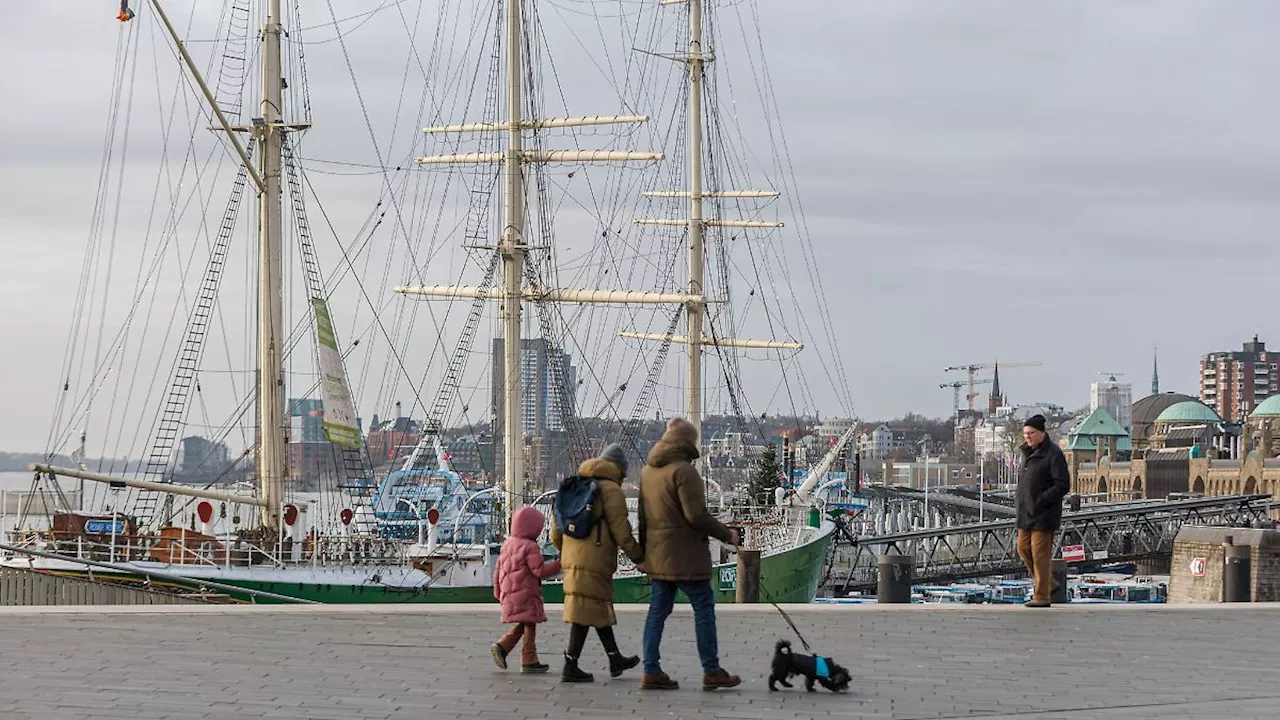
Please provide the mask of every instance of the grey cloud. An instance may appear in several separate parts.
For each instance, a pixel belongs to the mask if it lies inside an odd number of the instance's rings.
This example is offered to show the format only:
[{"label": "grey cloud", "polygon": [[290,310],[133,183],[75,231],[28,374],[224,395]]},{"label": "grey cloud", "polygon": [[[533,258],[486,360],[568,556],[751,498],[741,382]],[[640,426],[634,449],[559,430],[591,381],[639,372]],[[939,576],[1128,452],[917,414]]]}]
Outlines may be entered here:
[{"label": "grey cloud", "polygon": [[[1138,390],[1145,388],[1152,344],[1159,341],[1166,386],[1193,391],[1197,355],[1234,346],[1255,331],[1276,343],[1270,271],[1280,258],[1270,237],[1277,231],[1280,146],[1274,131],[1280,103],[1269,89],[1280,52],[1272,37],[1280,12],[1275,2],[1159,0],[1126,3],[971,0],[964,2],[760,2],[761,30],[805,209],[824,271],[857,410],[868,416],[892,416],[911,409],[942,415],[949,409],[951,393],[937,389],[942,365],[995,359],[1044,361],[1046,366],[1001,377],[1013,399],[1082,404],[1095,370],[1127,369]],[[70,304],[46,280],[76,274],[92,201],[116,37],[109,11],[68,13],[38,2],[15,5],[0,32],[0,57],[10,69],[0,80],[10,111],[0,118],[0,235],[7,247],[2,279],[6,332],[27,344],[60,349]],[[396,121],[406,47],[398,12],[385,11],[345,37],[383,156],[401,161],[424,144],[414,129],[423,82],[414,63]],[[375,154],[337,42],[307,48],[317,125],[303,148],[308,157],[371,163]],[[578,48],[573,34],[559,30],[554,2],[541,5],[566,98],[549,91],[546,103],[581,114],[616,112],[622,105]],[[766,129],[751,107],[755,87],[731,24],[756,3],[725,3],[720,12],[727,39],[719,62],[739,102],[723,107],[725,121],[740,122],[758,158],[767,154]],[[343,238],[354,233],[379,195],[376,177],[312,175]],[[42,418],[53,379],[46,359],[6,359],[0,396]],[[566,211],[559,237],[578,250],[596,225],[585,213]],[[156,118],[141,118],[129,152],[138,159],[157,154]],[[30,429],[12,416],[1,427],[24,450],[43,443],[44,427]],[[634,138],[642,145],[659,141],[668,130],[665,114]],[[777,369],[746,364],[754,384],[773,390]],[[454,252],[428,269],[443,280],[457,274]],[[11,312],[31,294],[44,292],[41,311]],[[599,42],[592,22],[574,21],[582,42]],[[475,104],[441,113],[452,123],[475,113]],[[320,23],[329,11],[304,5],[304,23]],[[609,52],[617,73],[629,52],[617,46]],[[812,385],[825,385],[813,360],[805,359]],[[35,234],[42,239],[40,251],[15,246]],[[216,7],[202,4],[198,23],[207,24]],[[154,108],[155,88],[134,102]],[[791,258],[792,271],[803,278],[803,262]],[[150,186],[133,190],[149,203]],[[411,19],[419,3],[401,6]],[[316,28],[312,40],[333,36]]]}]

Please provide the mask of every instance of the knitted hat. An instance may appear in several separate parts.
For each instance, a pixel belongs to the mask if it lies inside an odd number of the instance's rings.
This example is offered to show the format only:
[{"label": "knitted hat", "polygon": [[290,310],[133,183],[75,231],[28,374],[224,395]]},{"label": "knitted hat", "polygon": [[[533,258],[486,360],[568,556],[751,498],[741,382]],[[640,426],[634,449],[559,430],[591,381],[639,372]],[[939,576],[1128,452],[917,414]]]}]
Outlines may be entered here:
[{"label": "knitted hat", "polygon": [[1042,432],[1046,432],[1046,420],[1044,416],[1039,414],[1036,414],[1027,419],[1024,423],[1024,427],[1030,427]]},{"label": "knitted hat", "polygon": [[613,463],[619,467],[624,477],[627,473],[628,465],[627,457],[624,449],[619,443],[613,443],[604,448],[598,458]]}]

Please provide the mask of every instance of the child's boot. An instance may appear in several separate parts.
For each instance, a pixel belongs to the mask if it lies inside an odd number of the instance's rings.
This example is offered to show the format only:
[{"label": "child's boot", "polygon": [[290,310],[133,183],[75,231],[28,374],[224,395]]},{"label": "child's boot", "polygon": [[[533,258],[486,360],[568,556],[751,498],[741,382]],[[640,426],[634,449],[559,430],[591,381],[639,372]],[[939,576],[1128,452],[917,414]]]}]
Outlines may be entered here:
[{"label": "child's boot", "polygon": [[521,668],[521,672],[526,673],[544,673],[548,671],[549,666],[540,662],[537,653],[535,637],[532,625],[526,631],[522,647],[521,660],[522,664]]},{"label": "child's boot", "polygon": [[506,658],[524,633],[524,627],[520,624],[516,624],[496,642],[490,646],[491,656],[496,666],[502,669],[507,669],[507,665]]}]

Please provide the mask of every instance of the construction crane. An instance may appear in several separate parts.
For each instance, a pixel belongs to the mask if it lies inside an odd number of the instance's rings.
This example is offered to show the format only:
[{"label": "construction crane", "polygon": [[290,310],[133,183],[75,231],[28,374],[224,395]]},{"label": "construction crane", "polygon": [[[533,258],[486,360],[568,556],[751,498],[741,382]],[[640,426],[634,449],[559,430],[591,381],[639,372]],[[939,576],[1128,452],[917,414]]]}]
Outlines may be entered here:
[{"label": "construction crane", "polygon": [[968,409],[973,411],[973,400],[976,396],[974,388],[977,384],[976,373],[980,370],[991,368],[995,370],[996,376],[993,382],[998,382],[998,373],[1000,368],[1037,367],[1043,364],[1039,361],[1004,363],[997,361],[993,363],[980,363],[945,367],[943,372],[962,371],[967,372],[968,398]]},{"label": "construction crane", "polygon": [[[941,388],[949,388],[953,389],[953,410],[958,415],[960,408],[960,389],[967,385],[966,381],[954,381],[950,383],[943,383],[938,386]],[[973,402],[977,395],[977,392],[971,389],[968,395],[968,405],[971,410],[973,407]],[[974,380],[974,385],[983,385],[993,383],[991,379]]]}]

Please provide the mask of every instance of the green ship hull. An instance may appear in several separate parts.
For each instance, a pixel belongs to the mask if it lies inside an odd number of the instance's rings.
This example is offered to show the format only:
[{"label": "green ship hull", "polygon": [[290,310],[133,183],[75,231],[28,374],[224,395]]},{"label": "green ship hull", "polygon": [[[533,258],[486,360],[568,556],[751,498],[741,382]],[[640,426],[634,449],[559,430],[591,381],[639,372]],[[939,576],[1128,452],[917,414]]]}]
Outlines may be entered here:
[{"label": "green ship hull", "polygon": [[[414,589],[358,586],[245,582],[232,579],[220,580],[227,584],[329,604],[366,603],[494,603],[495,599],[490,586],[435,587]],[[816,596],[832,536],[832,532],[822,532],[812,541],[783,552],[761,557],[760,598],[762,602],[809,603]],[[614,591],[616,603],[648,603],[651,592],[649,579],[643,575],[615,578]],[[736,564],[723,564],[714,567],[713,582],[718,602],[734,603],[736,592]],[[563,603],[563,585],[559,582],[545,582],[544,598],[547,603]],[[276,601],[253,598],[250,594],[238,597],[233,598],[244,602],[271,603]],[[681,595],[680,602],[688,601]]]}]

